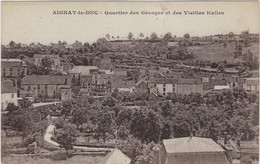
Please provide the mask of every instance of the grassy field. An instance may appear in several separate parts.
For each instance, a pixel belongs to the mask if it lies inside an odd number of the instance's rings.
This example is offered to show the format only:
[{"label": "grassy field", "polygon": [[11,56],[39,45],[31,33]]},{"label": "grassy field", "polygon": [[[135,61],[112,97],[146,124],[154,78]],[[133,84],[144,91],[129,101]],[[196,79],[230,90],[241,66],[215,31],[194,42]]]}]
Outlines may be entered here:
[{"label": "grassy field", "polygon": [[[194,46],[187,48],[191,51],[192,51],[196,59],[202,60],[213,61],[221,61],[226,60],[227,62],[234,61],[238,60],[239,59],[234,59],[235,43],[227,43],[227,47],[225,49],[223,45],[224,44],[219,44],[218,43],[209,45],[203,46]],[[250,49],[253,54],[258,57],[259,51],[259,47],[258,43],[252,43],[250,47],[248,48],[243,48],[243,53],[247,51],[247,49]]]},{"label": "grassy field", "polygon": [[2,164],[96,164],[104,157],[100,156],[94,156],[96,157],[88,156],[81,156],[77,155],[79,156],[72,156],[74,157],[67,159],[69,160],[63,160],[57,161],[50,159],[46,158],[34,157],[14,156],[2,156]]}]

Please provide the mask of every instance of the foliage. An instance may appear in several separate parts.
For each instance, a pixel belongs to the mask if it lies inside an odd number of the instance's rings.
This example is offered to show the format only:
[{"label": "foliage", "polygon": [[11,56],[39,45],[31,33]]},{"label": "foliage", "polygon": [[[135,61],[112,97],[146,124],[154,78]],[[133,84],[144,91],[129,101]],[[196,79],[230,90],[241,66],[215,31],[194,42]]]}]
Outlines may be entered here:
[{"label": "foliage", "polygon": [[116,102],[115,101],[112,97],[107,97],[103,102],[102,104],[103,106],[114,107]]},{"label": "foliage", "polygon": [[19,107],[14,105],[14,103],[9,103],[7,106],[6,111],[7,109],[8,113],[11,113],[19,109]]},{"label": "foliage", "polygon": [[67,156],[68,154],[68,150],[74,149],[73,148],[73,143],[75,142],[75,138],[76,130],[75,132],[76,127],[72,124],[66,124],[62,129],[57,135],[57,142],[60,143],[60,147],[64,148],[66,151]]},{"label": "foliage", "polygon": [[150,37],[151,40],[157,40],[158,38],[157,34],[153,32]]},{"label": "foliage", "polygon": [[106,109],[103,110],[105,111],[100,111],[97,116],[97,120],[95,130],[94,128],[95,133],[95,137],[99,139],[100,138],[102,138],[104,143],[105,143],[107,138],[109,135],[113,135],[113,131],[114,119],[115,121],[113,112],[111,112]]},{"label": "foliage", "polygon": [[131,32],[129,33],[127,38],[129,39],[127,40],[132,40],[133,36],[133,34]]},{"label": "foliage", "polygon": [[27,98],[23,98],[21,101],[20,105],[22,109],[27,109],[32,106],[32,102]]},{"label": "foliage", "polygon": [[137,110],[133,113],[132,118],[132,120],[130,126],[131,133],[136,137],[143,141],[148,143],[152,141],[157,142],[159,141],[161,133],[161,119],[157,112],[141,109],[143,110]]},{"label": "foliage", "polygon": [[72,113],[73,118],[72,119],[72,123],[76,124],[77,125],[77,129],[79,129],[79,126],[86,122],[88,120],[88,116],[85,110],[81,109],[75,108]]},{"label": "foliage", "polygon": [[153,160],[151,154],[152,154],[151,150],[152,144],[148,144],[148,145],[143,144],[137,139],[131,136],[129,136],[126,140],[120,141],[118,144],[118,148],[131,159],[131,164],[152,164],[153,162]]}]

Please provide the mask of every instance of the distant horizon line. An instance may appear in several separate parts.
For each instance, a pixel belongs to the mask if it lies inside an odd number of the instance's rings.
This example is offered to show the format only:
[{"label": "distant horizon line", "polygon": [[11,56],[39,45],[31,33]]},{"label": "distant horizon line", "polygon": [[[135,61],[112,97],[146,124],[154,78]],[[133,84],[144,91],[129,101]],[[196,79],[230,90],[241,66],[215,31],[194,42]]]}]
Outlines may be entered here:
[{"label": "distant horizon line", "polygon": [[[64,40],[62,41],[60,40],[55,42],[51,41],[49,43],[45,43],[37,41],[33,41],[30,43],[20,42],[12,40],[7,43],[4,44],[2,42],[1,45],[8,45],[11,41],[14,41],[17,45],[17,43],[24,44],[28,44],[28,45],[33,43],[37,44],[39,43],[44,45],[48,45],[52,43],[57,44],[55,43],[63,42],[61,43],[66,42],[68,44],[72,44],[76,42],[76,41],[80,42],[84,44],[85,43],[93,44],[94,43],[99,39],[105,38],[108,41],[132,41],[128,39],[127,40],[127,36],[124,37],[120,36],[118,36],[122,38],[120,39],[119,37],[118,39],[116,38],[117,36],[112,35],[109,37],[116,37],[114,38],[116,39],[111,39],[109,40],[104,36],[97,38],[96,41],[82,41],[76,40],[71,43]],[[222,34],[224,33],[215,34],[199,36],[198,35],[194,36],[190,36],[190,38],[195,37],[202,37],[219,36],[217,35],[223,36],[228,35],[228,33]],[[135,39],[133,40],[138,39],[143,40],[147,38],[147,37],[151,38],[149,36],[145,36],[141,38],[139,36],[137,37],[132,37]],[[258,32],[254,33],[250,33],[248,34],[255,35],[260,35],[260,33]],[[183,36],[179,36],[175,35],[172,34],[172,38],[174,36],[176,36],[176,38],[183,38]],[[238,36],[241,34],[234,33],[234,36]],[[162,38],[161,35],[158,35],[159,40],[160,39]],[[242,33],[244,31],[250,31],[248,30],[244,30],[240,32]],[[168,32],[163,35],[163,36],[168,33]],[[189,34],[188,31],[187,33]],[[140,33],[142,33],[141,31]]]}]

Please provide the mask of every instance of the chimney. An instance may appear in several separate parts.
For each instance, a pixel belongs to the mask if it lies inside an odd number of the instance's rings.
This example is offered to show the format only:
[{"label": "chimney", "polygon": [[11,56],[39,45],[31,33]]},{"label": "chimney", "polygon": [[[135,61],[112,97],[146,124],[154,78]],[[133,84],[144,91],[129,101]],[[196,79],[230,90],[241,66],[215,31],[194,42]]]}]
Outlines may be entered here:
[{"label": "chimney", "polygon": [[153,158],[154,164],[161,164],[160,153],[160,151],[159,147],[155,146],[153,149],[153,154],[154,152]]},{"label": "chimney", "polygon": [[224,132],[224,145],[228,144],[227,143],[227,132]]}]

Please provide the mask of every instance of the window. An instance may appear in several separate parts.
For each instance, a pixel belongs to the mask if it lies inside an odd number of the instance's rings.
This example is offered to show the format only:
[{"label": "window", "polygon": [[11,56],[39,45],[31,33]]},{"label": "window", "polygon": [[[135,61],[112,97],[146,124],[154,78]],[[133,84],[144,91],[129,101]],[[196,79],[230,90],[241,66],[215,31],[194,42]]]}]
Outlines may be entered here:
[{"label": "window", "polygon": [[14,98],[14,94],[11,94],[11,98]]},{"label": "window", "polygon": [[39,86],[38,84],[37,89],[40,90],[40,85]]},{"label": "window", "polygon": [[163,84],[163,88],[164,87],[167,85]]},{"label": "window", "polygon": [[163,91],[166,91],[166,88],[163,88]]},{"label": "window", "polygon": [[88,86],[90,86],[90,83],[88,83]]},{"label": "window", "polygon": [[67,78],[65,78],[65,84],[67,84]]},{"label": "window", "polygon": [[45,90],[47,90],[47,85],[45,85]]},{"label": "window", "polygon": [[28,89],[26,90],[30,91],[31,90],[31,86],[28,86]]}]

